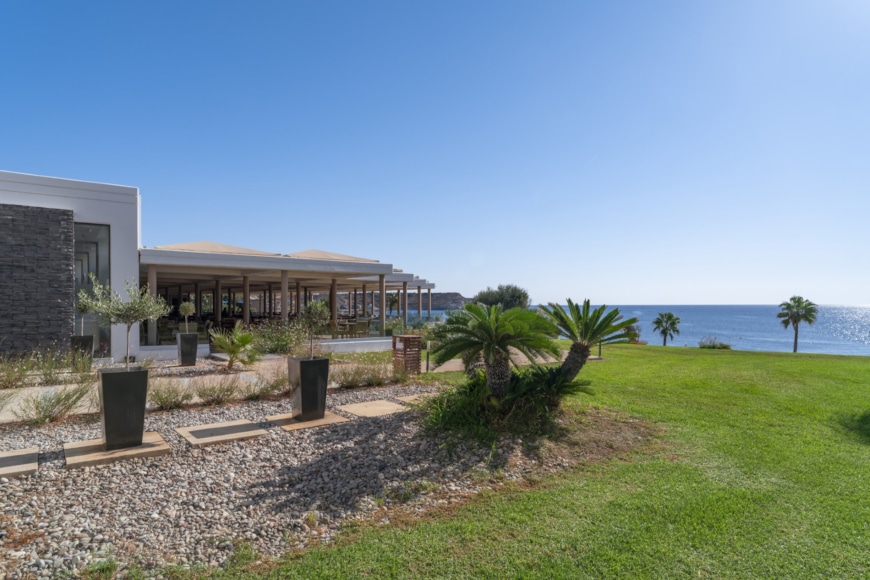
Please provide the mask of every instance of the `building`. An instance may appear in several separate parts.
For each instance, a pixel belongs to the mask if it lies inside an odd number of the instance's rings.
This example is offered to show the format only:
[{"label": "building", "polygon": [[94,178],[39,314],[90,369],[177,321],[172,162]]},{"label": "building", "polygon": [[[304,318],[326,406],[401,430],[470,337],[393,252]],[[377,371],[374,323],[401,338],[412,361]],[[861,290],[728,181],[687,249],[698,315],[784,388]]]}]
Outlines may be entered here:
[{"label": "building", "polygon": [[[285,254],[270,253],[211,242],[199,242],[144,248],[141,243],[140,200],[138,188],[0,171],[0,240],[3,248],[0,270],[0,354],[22,353],[52,345],[67,345],[72,334],[94,334],[97,353],[121,357],[126,345],[125,328],[99,329],[93,314],[78,315],[75,308],[78,291],[90,287],[90,274],[122,293],[126,283],[148,283],[150,291],[164,296],[172,306],[188,300],[196,303],[198,320],[208,319],[209,326],[222,324],[236,315],[245,322],[267,317],[287,320],[315,294],[329,295],[334,323],[340,318],[338,294],[348,292],[348,305],[359,313],[377,313],[383,324],[386,292],[401,291],[406,307],[408,291],[430,292],[435,285],[380,261],[315,250]],[[132,329],[131,355],[164,358],[174,350],[161,337],[171,320]],[[402,314],[407,319],[407,306]]]}]

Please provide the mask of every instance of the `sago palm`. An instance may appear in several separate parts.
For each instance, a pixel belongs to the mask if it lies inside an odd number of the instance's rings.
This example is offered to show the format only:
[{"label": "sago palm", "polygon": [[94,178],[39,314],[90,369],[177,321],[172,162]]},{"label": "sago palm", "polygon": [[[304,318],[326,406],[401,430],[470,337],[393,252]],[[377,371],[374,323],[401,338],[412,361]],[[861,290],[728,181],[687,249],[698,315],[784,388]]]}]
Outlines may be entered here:
[{"label": "sago palm", "polygon": [[799,296],[792,296],[789,300],[780,304],[779,306],[781,310],[777,315],[786,330],[791,326],[794,328],[794,341],[793,352],[796,353],[798,349],[798,327],[801,322],[805,322],[810,325],[815,323],[818,311],[816,304]]},{"label": "sago palm", "polygon": [[511,375],[510,366],[513,362],[511,348],[531,359],[545,355],[558,356],[558,347],[549,337],[553,331],[551,324],[543,317],[535,312],[519,308],[504,310],[499,304],[489,307],[474,303],[468,303],[460,310],[450,312],[445,323],[437,327],[433,332],[435,345],[432,351],[437,364],[442,364],[457,356],[464,355],[471,357],[482,356],[485,370],[487,385],[493,395],[500,399],[507,394]]},{"label": "sago palm", "polygon": [[658,316],[653,322],[653,326],[655,331],[662,335],[663,339],[663,346],[666,346],[669,338],[673,340],[675,334],[680,334],[679,327],[681,320],[671,312],[660,312]]},{"label": "sago palm", "polygon": [[618,308],[607,312],[605,304],[593,310],[588,299],[584,300],[582,308],[569,298],[567,302],[567,309],[553,303],[540,308],[541,313],[554,324],[560,334],[573,342],[561,367],[562,376],[569,382],[575,378],[585,364],[594,344],[606,344],[627,343],[637,334],[626,329],[637,322],[636,318],[622,320]]}]

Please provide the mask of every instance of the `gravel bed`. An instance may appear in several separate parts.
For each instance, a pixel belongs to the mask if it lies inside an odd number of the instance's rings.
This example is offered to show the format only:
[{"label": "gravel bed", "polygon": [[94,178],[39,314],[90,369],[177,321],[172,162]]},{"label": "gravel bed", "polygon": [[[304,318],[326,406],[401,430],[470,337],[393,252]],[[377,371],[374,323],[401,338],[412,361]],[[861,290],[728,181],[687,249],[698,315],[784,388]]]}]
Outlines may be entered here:
[{"label": "gravel bed", "polygon": [[[350,422],[288,433],[265,421],[265,416],[291,412],[289,400],[280,399],[151,413],[146,416],[146,431],[158,431],[172,448],[171,455],[74,470],[65,470],[62,444],[101,437],[99,419],[77,418],[61,424],[38,427],[0,425],[0,451],[39,446],[39,471],[33,477],[0,479],[0,578],[73,576],[92,562],[111,557],[123,565],[134,564],[151,571],[170,564],[221,566],[240,542],[248,542],[263,555],[276,556],[314,542],[331,540],[343,521],[369,517],[384,505],[411,503],[422,510],[493,485],[487,477],[479,477],[493,459],[490,449],[446,446],[421,434],[414,413],[404,412],[378,418],[352,417]],[[267,426],[267,435],[256,439],[197,449],[191,447],[173,429],[244,418]],[[330,390],[326,405],[335,412],[334,406],[434,391],[432,386],[391,386],[351,390]],[[516,478],[531,469],[522,459],[502,462],[507,478]],[[518,442],[505,443],[498,456],[520,455]]]}]

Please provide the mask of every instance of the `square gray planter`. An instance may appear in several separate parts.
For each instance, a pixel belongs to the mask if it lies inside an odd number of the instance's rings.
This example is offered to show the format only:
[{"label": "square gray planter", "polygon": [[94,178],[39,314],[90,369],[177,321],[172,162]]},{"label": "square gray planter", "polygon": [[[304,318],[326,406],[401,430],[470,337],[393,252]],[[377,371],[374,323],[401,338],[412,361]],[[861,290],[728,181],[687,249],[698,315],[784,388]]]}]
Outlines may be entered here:
[{"label": "square gray planter", "polygon": [[147,399],[148,369],[133,366],[130,370],[120,369],[99,369],[99,388],[101,419],[106,446],[106,450],[110,450],[141,446],[143,441],[145,411]]},{"label": "square gray planter", "polygon": [[177,333],[178,358],[180,366],[195,366],[198,344],[198,334],[192,333]]},{"label": "square gray planter", "polygon": [[324,357],[313,358],[305,357],[288,357],[288,374],[293,418],[301,421],[305,421],[324,418],[326,405],[326,394],[329,371],[329,359]]}]

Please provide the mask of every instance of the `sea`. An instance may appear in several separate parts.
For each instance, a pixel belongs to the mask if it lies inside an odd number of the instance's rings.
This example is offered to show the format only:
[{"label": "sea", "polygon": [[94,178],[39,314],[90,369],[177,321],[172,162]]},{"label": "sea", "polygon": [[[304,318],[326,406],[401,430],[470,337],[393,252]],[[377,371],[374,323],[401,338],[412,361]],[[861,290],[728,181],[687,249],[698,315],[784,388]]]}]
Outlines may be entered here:
[{"label": "sea", "polygon": [[[668,347],[697,347],[701,340],[708,337],[729,344],[734,350],[792,352],[794,334],[792,328],[785,329],[776,315],[779,311],[779,305],[615,305],[625,317],[638,317],[641,330],[640,340],[648,341],[649,345],[662,345],[662,336],[653,330],[653,320],[662,312],[671,312],[680,318],[679,334],[668,340]],[[806,353],[870,356],[870,306],[827,306],[819,305],[816,324],[800,323],[798,351]],[[432,311],[433,317],[440,316],[443,321],[444,311]],[[416,313],[412,308],[409,313],[412,317]]]}]

